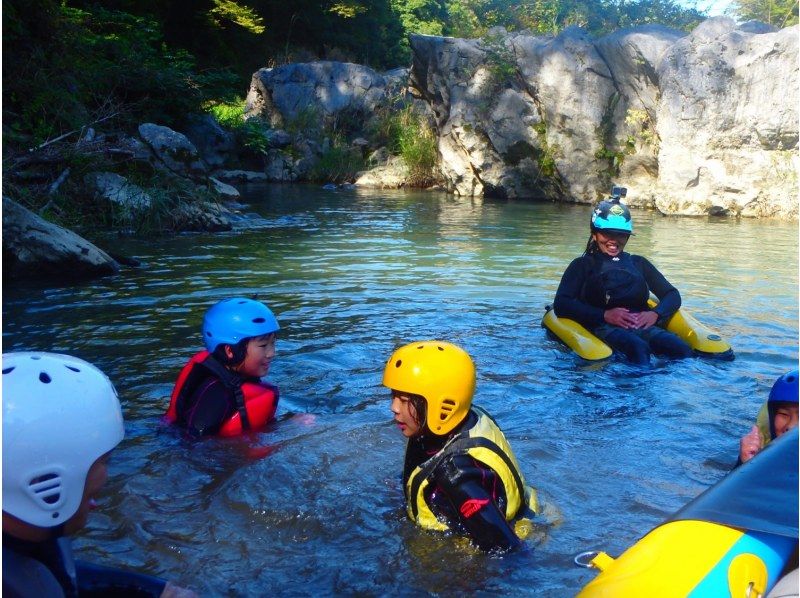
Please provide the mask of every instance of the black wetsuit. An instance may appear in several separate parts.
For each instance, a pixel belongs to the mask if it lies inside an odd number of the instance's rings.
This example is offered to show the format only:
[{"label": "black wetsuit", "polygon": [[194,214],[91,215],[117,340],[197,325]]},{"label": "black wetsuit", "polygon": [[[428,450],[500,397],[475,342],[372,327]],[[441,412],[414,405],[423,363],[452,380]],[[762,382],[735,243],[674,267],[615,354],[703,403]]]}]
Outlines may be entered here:
[{"label": "black wetsuit", "polygon": [[201,364],[196,364],[184,383],[180,397],[176,404],[177,425],[184,426],[191,436],[203,436],[217,434],[224,423],[232,417],[238,410],[241,414],[239,402],[244,400],[236,396],[236,388],[241,394],[241,385],[245,382],[259,382],[258,378],[245,378],[219,364],[210,356]]},{"label": "black wetsuit", "polygon": [[[442,516],[448,521],[450,528],[467,535],[483,550],[499,549],[506,550],[519,546],[521,542],[504,515],[507,500],[502,483],[493,470],[467,454],[453,454],[442,460],[433,472],[433,480],[426,489],[425,500],[437,516]],[[476,413],[472,411],[462,424],[446,436],[426,435],[410,439],[406,451],[403,476],[403,488],[407,489],[407,482],[414,469],[441,451],[450,438],[466,428],[472,427],[477,419]],[[462,511],[463,505],[476,502],[483,505],[475,512],[468,511],[468,517]],[[406,496],[406,501],[414,499]]]},{"label": "black wetsuit", "polygon": [[159,597],[167,582],[157,578],[123,570],[100,566],[73,560],[70,540],[66,538],[52,539],[42,542],[28,542],[3,533],[3,596],[10,598],[33,598],[90,597],[113,596],[117,598]]},{"label": "black wetsuit", "polygon": [[632,311],[648,311],[647,300],[651,291],[660,301],[653,311],[658,315],[660,324],[680,309],[681,298],[677,289],[644,257],[623,252],[616,258],[597,252],[581,255],[572,261],[564,273],[556,293],[554,309],[557,316],[576,320],[636,363],[648,363],[650,351],[677,358],[689,357],[692,353],[691,348],[677,336],[657,326],[644,330],[629,330],[607,324],[604,319],[604,311],[617,307],[624,307]]}]

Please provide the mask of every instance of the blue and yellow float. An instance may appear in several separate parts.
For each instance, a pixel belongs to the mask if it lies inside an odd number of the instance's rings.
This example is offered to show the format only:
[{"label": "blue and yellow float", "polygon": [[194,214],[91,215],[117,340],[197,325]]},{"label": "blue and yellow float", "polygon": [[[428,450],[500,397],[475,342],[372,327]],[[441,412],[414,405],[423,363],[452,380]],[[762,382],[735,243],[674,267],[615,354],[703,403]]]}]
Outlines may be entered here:
[{"label": "blue and yellow float", "polygon": [[[583,359],[589,361],[598,361],[611,357],[613,349],[575,320],[557,317],[552,306],[548,305],[541,323],[550,336],[563,343]],[[734,360],[734,354],[730,345],[715,331],[707,327],[681,308],[667,320],[665,328],[686,341],[697,355],[725,360]],[[657,300],[652,296],[648,303],[651,308],[657,305]]]},{"label": "blue and yellow float", "polygon": [[749,461],[736,469],[646,535],[615,560],[603,552],[584,553],[576,557],[577,564],[596,568],[602,571],[578,593],[578,598],[688,598],[765,597],[780,579],[797,568],[798,550],[798,430],[794,429],[774,441]]}]

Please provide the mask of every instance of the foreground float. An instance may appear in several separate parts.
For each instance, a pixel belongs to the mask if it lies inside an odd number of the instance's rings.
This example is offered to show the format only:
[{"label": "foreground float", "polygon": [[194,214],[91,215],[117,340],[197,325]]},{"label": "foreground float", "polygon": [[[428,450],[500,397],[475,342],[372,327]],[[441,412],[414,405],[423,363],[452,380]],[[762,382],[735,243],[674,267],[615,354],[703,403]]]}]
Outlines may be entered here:
[{"label": "foreground float", "polygon": [[603,552],[584,553],[576,557],[576,564],[600,569],[601,573],[578,594],[578,598],[607,598],[680,597],[698,598],[776,596],[769,593],[782,577],[796,575],[798,542],[798,429],[794,428],[770,444],[748,462],[740,466],[646,535],[615,560]]}]

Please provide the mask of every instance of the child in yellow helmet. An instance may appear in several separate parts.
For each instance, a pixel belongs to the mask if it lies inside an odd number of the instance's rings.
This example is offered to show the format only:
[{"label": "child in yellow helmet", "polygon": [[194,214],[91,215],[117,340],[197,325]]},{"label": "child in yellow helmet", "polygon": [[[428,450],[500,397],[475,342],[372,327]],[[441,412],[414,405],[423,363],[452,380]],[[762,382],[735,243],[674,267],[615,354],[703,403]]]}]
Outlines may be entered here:
[{"label": "child in yellow helmet", "polygon": [[521,542],[514,530],[514,522],[530,508],[535,513],[539,509],[535,490],[527,486],[511,447],[495,421],[486,411],[472,404],[476,378],[474,365],[469,355],[456,345],[439,341],[423,341],[409,344],[396,350],[386,363],[382,383],[392,391],[391,410],[402,434],[408,439],[403,475],[408,516],[423,528],[443,531],[451,530],[466,534],[483,550],[516,548]]}]

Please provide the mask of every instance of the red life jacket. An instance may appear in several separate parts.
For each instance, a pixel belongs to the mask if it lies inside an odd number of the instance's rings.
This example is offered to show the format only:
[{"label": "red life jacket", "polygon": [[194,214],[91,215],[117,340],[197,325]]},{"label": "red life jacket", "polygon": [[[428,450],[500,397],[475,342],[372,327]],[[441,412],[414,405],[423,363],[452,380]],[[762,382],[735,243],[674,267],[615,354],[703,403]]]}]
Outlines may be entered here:
[{"label": "red life jacket", "polygon": [[278,387],[265,383],[241,382],[240,378],[223,366],[206,351],[201,351],[193,356],[180,372],[171,396],[170,405],[164,417],[171,423],[178,423],[177,406],[190,398],[199,383],[210,374],[219,378],[224,385],[233,392],[236,399],[237,412],[224,422],[218,433],[221,436],[232,436],[240,434],[244,431],[259,428],[274,418],[279,398]]}]

